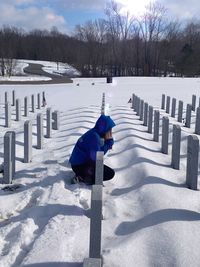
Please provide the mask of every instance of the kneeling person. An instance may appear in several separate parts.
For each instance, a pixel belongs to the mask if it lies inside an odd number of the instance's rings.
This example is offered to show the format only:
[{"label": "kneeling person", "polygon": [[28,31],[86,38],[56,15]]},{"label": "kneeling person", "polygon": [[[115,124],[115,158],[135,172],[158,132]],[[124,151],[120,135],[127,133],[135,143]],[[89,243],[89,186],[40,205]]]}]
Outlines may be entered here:
[{"label": "kneeling person", "polygon": [[[109,117],[111,116],[101,115],[98,119],[94,127],[82,135],[78,140],[73,150],[69,161],[71,164],[72,169],[75,173],[74,182],[83,182],[87,184],[95,184],[95,173],[96,157],[97,151],[103,151],[105,155],[109,149],[112,149],[114,142],[112,135],[112,129],[115,125],[114,121]],[[113,169],[104,164],[104,170],[103,177],[104,181],[112,179],[114,177],[115,173]],[[103,137],[104,142],[101,141]]]}]

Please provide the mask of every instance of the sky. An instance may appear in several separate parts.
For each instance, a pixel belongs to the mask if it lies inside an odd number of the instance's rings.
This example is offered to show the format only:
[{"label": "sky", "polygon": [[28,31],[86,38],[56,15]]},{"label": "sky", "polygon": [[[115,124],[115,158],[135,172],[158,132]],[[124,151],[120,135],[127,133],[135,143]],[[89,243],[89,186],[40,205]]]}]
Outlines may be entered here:
[{"label": "sky", "polygon": [[[46,29],[50,30],[54,25],[60,31],[68,34],[73,32],[75,25],[79,24],[83,24],[87,21],[105,17],[105,7],[108,0],[0,0],[0,8],[1,12],[0,21],[0,26],[5,25],[14,26],[29,31],[33,29]],[[200,12],[200,4],[199,0],[158,0],[168,11],[169,16],[180,19],[191,19],[198,16]],[[117,0],[115,1],[123,5],[123,10],[127,9],[131,14],[136,15],[140,14],[145,11],[145,7],[151,0]]]}]

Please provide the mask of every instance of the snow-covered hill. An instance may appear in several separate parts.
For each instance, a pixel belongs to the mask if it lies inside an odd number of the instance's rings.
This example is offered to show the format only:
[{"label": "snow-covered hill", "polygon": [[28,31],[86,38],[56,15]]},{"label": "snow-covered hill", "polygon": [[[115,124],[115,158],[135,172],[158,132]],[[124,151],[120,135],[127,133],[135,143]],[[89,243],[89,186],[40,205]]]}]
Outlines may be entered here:
[{"label": "snow-covered hill", "polygon": [[10,77],[6,75],[4,77],[0,76],[0,81],[47,81],[52,79],[49,77],[44,76],[44,74],[40,75],[29,74],[24,72],[24,69],[30,65],[28,64],[39,64],[42,66],[42,70],[46,72],[47,73],[59,76],[72,77],[76,77],[80,76],[80,72],[70,65],[66,63],[57,62],[41,61],[29,60],[23,59],[25,60],[15,60],[15,63],[13,69],[13,75]]},{"label": "snow-covered hill", "polygon": [[[45,91],[48,106],[61,111],[61,127],[59,131],[54,131],[52,140],[45,139],[45,150],[35,150],[36,137],[33,133],[33,161],[27,165],[22,162],[23,152],[23,122],[13,122],[13,128],[17,133],[17,173],[14,183],[20,186],[13,192],[0,190],[0,267],[39,267],[82,266],[83,259],[88,257],[89,241],[89,214],[91,191],[91,186],[70,185],[70,179],[73,175],[68,162],[69,156],[78,137],[92,127],[100,114],[100,109],[103,91],[106,97],[106,110],[116,123],[113,133],[115,141],[112,151],[105,158],[106,164],[114,168],[116,172],[114,179],[105,183],[103,190],[102,255],[105,267],[172,267],[198,267],[200,260],[199,238],[200,234],[200,192],[187,189],[185,185],[186,149],[186,141],[188,134],[194,133],[194,112],[191,129],[182,128],[181,159],[181,170],[175,170],[170,167],[171,157],[171,133],[169,144],[169,154],[165,155],[160,152],[160,143],[152,142],[152,134],[147,133],[147,128],[142,123],[127,103],[132,94],[135,93],[156,108],[160,108],[162,92],[184,102],[184,107],[191,102],[192,94],[200,95],[200,79],[158,78],[115,78],[113,84],[107,84],[105,79],[80,79],[74,79],[74,84],[46,85],[19,85],[13,86],[1,85],[0,89],[2,102],[4,91],[16,90],[17,96],[21,98],[27,95]],[[0,160],[2,161],[4,127],[0,126]],[[1,102],[0,113],[0,125],[3,125],[3,103]],[[175,119],[170,118],[170,124],[177,123]],[[35,115],[31,114],[31,118],[35,124]],[[162,116],[167,114],[162,111]],[[5,186],[0,184],[1,189]]]}]

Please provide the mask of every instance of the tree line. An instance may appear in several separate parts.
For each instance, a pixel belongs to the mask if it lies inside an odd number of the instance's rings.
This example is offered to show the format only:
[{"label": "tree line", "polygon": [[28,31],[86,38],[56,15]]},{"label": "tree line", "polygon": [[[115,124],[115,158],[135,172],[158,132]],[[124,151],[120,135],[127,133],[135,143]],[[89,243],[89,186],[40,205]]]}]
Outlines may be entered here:
[{"label": "tree line", "polygon": [[0,74],[5,76],[5,72],[11,75],[12,69],[16,59],[46,60],[49,61],[69,63],[80,71],[84,77],[91,76],[95,77],[102,76],[188,76],[190,77],[199,76],[200,72],[200,22],[195,21],[184,23],[167,18],[167,10],[157,2],[151,3],[147,6],[144,14],[139,17],[131,16],[128,12],[125,14],[121,14],[119,4],[113,1],[109,2],[105,11],[106,18],[93,21],[89,21],[82,25],[77,25],[72,36],[59,32],[55,26],[50,30],[34,30],[27,33],[23,30],[18,28],[5,26],[0,29]]}]

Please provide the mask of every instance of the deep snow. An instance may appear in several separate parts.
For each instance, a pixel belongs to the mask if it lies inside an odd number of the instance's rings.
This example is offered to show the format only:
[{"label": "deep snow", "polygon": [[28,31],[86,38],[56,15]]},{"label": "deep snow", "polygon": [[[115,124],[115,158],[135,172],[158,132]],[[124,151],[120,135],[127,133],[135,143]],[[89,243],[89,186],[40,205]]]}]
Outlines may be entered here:
[{"label": "deep snow", "polygon": [[[104,267],[127,267],[131,266],[144,267],[173,266],[186,267],[190,266],[195,267],[199,266],[200,258],[199,238],[200,234],[200,191],[189,190],[185,185],[186,151],[188,134],[193,134],[195,114],[193,113],[192,125],[191,129],[186,129],[182,124],[181,163],[181,170],[174,170],[170,167],[171,157],[171,133],[169,141],[169,154],[165,155],[160,152],[161,145],[152,140],[152,134],[147,133],[147,128],[142,123],[127,103],[133,92],[156,108],[160,108],[162,92],[184,102],[184,109],[187,103],[191,103],[192,94],[200,95],[200,79],[174,78],[115,78],[113,84],[106,84],[106,78],[74,79],[74,84],[46,85],[19,85],[13,86],[1,85],[0,152],[0,158],[2,162],[3,142],[3,136],[7,129],[2,126],[4,122],[3,93],[15,89],[18,97],[22,98],[33,93],[41,92],[45,90],[48,106],[61,111],[61,127],[59,131],[53,131],[53,139],[45,139],[45,149],[39,150],[35,149],[36,139],[36,129],[33,127],[33,161],[27,165],[22,162],[23,154],[23,122],[14,122],[12,127],[17,133],[17,172],[14,183],[21,186],[13,192],[0,190],[0,267],[15,267],[19,266],[34,267],[82,266],[83,258],[88,257],[89,239],[89,214],[91,190],[90,186],[70,185],[70,179],[73,175],[68,162],[69,156],[76,141],[79,136],[93,126],[100,113],[102,95],[105,91],[107,112],[116,123],[113,133],[115,141],[113,148],[104,159],[106,163],[115,169],[116,174],[113,180],[106,182],[103,191],[102,252]],[[35,124],[35,114],[30,113],[31,118]],[[170,124],[177,123],[175,119],[170,118]],[[162,116],[166,114],[161,110]]]}]

